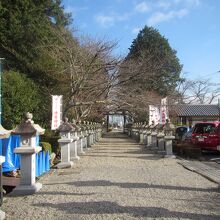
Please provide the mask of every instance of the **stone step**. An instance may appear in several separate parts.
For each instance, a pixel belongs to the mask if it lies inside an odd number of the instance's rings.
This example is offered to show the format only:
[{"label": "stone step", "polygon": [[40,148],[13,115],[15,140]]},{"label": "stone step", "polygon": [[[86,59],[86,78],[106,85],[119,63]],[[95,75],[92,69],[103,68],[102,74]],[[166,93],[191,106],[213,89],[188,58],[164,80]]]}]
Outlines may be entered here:
[{"label": "stone step", "polygon": [[182,160],[178,162],[178,163],[184,167],[189,170],[197,173],[218,184],[220,184],[220,169],[215,168],[202,163],[203,162],[197,161],[192,161]]}]

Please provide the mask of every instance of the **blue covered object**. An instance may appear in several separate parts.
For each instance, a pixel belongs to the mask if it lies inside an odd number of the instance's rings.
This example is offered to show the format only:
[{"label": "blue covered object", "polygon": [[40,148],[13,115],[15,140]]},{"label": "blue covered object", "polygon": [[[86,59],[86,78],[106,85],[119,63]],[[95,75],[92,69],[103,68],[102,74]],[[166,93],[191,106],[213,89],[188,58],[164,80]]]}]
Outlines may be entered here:
[{"label": "blue covered object", "polygon": [[12,135],[8,138],[4,139],[0,139],[2,148],[2,155],[5,156],[5,161],[2,165],[3,172],[8,172],[13,171],[20,168],[20,157],[18,154],[14,154],[14,148],[18,147],[20,142],[20,136],[18,135]]}]

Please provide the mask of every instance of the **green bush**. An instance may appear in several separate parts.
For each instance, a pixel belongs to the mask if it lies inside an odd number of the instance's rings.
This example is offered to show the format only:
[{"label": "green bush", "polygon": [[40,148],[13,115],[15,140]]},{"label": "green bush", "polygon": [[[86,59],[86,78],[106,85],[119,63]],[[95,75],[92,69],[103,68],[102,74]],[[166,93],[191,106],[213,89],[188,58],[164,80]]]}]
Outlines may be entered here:
[{"label": "green bush", "polygon": [[52,152],[52,148],[50,143],[46,142],[40,142],[40,146],[41,146],[43,151],[49,151],[49,154],[53,153]]},{"label": "green bush", "polygon": [[23,118],[24,113],[29,112],[33,113],[34,121],[39,121],[39,112],[41,112],[41,96],[39,95],[40,91],[38,86],[30,79],[25,75],[18,72],[10,71],[6,71],[3,75],[2,83],[3,97],[3,104],[2,102],[3,109],[3,113],[2,117],[3,121],[3,126],[7,129],[12,129],[19,124]]},{"label": "green bush", "polygon": [[41,136],[41,141],[44,142],[48,142],[51,146],[52,152],[54,152],[57,156],[60,152],[60,146],[58,142],[58,138],[59,140],[60,138],[59,134],[55,132],[50,130],[46,130],[45,134]]}]

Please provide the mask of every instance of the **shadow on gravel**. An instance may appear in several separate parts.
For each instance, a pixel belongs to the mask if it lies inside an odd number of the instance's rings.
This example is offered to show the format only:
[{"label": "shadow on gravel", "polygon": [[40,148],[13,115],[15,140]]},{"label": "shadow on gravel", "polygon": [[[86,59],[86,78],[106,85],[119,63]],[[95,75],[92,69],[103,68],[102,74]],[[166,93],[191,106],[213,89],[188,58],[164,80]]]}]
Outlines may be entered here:
[{"label": "shadow on gravel", "polygon": [[37,192],[37,195],[66,195],[71,196],[69,195],[78,196],[88,196],[97,194],[95,193],[73,193],[62,191],[58,191],[46,192],[41,191]]},{"label": "shadow on gravel", "polygon": [[[131,158],[135,159],[150,160],[159,160],[165,158],[161,155],[155,156],[150,155],[146,156],[122,156],[110,155],[108,156],[107,152],[105,156],[104,152],[103,155],[93,155],[95,154],[89,155],[85,155],[88,157],[99,157],[103,158],[101,157],[112,158]],[[125,153],[126,152],[122,152],[121,154]],[[98,151],[97,153],[99,153]]]},{"label": "shadow on gravel", "polygon": [[145,207],[123,206],[119,205],[115,202],[103,201],[99,202],[79,202],[61,203],[57,204],[47,203],[34,204],[33,206],[44,207],[48,207],[63,211],[64,211],[69,214],[83,214],[87,215],[92,214],[119,214],[126,213],[134,217],[165,218],[191,219],[196,220],[194,219],[203,220],[219,220],[220,216],[218,215],[213,215],[193,213],[176,211],[169,211],[168,209],[156,207]]},{"label": "shadow on gravel", "polygon": [[[88,187],[107,186],[117,186],[123,188],[151,188],[155,189],[174,190],[181,190],[206,192],[220,192],[220,189],[218,188],[198,188],[182,186],[163,185],[156,185],[144,183],[129,183],[123,182],[125,183],[107,181],[105,180],[97,180],[92,181],[79,181],[73,182],[55,183],[58,184],[65,184],[72,185],[78,187]],[[49,184],[44,184],[47,185],[51,185]],[[53,184],[55,184],[54,182]]]}]

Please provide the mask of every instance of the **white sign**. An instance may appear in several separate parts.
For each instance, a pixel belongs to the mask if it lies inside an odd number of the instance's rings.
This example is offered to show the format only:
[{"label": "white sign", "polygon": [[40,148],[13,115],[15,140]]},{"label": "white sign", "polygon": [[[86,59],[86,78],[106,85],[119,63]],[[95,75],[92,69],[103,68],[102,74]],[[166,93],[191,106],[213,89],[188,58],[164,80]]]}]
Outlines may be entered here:
[{"label": "white sign", "polygon": [[161,118],[160,122],[164,125],[166,123],[166,119],[170,118],[169,117],[168,112],[167,97],[166,97],[162,99],[161,100],[161,111],[160,109],[161,114],[160,118]]},{"label": "white sign", "polygon": [[52,98],[52,117],[51,130],[55,130],[60,126],[62,118],[62,96],[53,95]]},{"label": "white sign", "polygon": [[152,123],[153,120],[155,124],[158,124],[160,121],[160,111],[159,107],[153,105],[149,105],[149,125],[153,124]]}]

